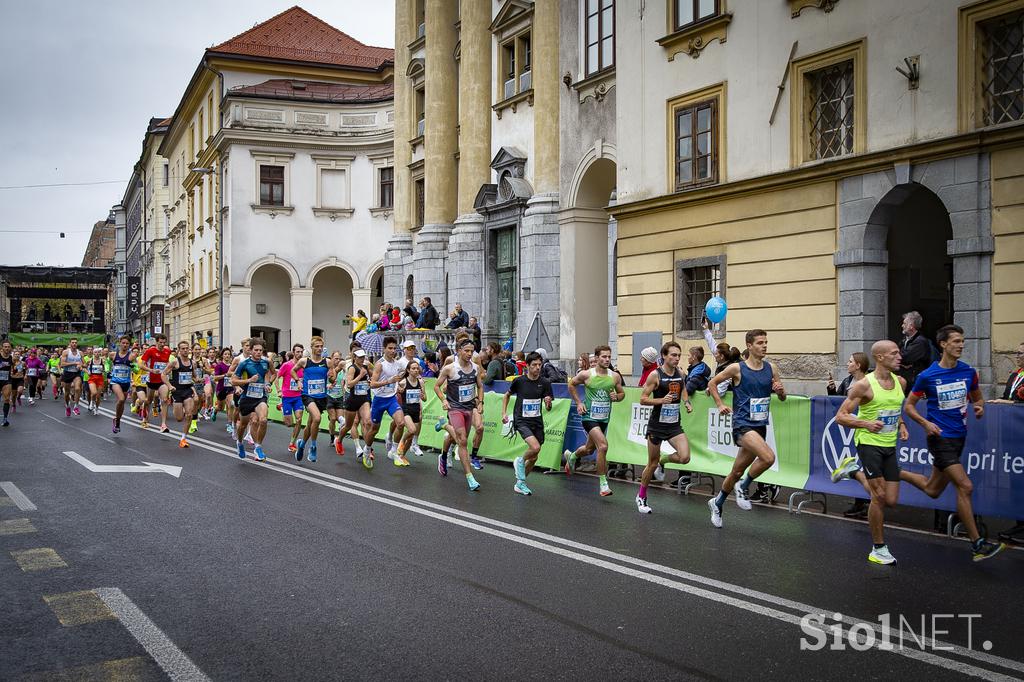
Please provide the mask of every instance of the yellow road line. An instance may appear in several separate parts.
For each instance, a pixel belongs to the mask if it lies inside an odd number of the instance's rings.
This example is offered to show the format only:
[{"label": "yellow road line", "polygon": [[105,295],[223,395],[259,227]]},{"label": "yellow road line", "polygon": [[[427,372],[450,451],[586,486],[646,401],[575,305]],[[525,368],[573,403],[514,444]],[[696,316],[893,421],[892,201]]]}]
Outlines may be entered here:
[{"label": "yellow road line", "polygon": [[82,591],[43,596],[44,601],[48,604],[62,625],[68,627],[105,620],[117,619],[115,615],[93,590]]},{"label": "yellow road line", "polygon": [[32,524],[26,517],[0,521],[0,536],[4,536],[11,535],[36,532],[36,528]]},{"label": "yellow road line", "polygon": [[51,548],[34,548],[32,549],[13,551],[9,552],[24,572],[46,570],[56,568],[67,568],[66,562]]}]

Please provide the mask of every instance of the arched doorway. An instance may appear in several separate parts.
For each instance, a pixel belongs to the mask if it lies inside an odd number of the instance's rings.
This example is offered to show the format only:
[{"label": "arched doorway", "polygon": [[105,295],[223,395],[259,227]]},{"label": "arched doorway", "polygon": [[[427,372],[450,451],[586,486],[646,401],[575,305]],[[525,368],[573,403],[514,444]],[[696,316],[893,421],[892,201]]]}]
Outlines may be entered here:
[{"label": "arched doorway", "polygon": [[412,300],[414,305],[419,302],[415,300],[414,281],[414,276],[410,274],[406,279],[405,288],[405,297]]},{"label": "arched doorway", "polygon": [[251,280],[250,319],[250,336],[263,337],[268,350],[276,351],[287,347],[291,342],[290,324],[291,320],[290,294],[291,278],[286,270],[276,264],[267,264],[258,268],[253,274]]},{"label": "arched doorway", "polygon": [[953,260],[947,253],[947,243],[954,237],[949,215],[941,200],[930,190],[915,182],[893,188],[880,203],[879,208],[887,225],[888,283],[887,331],[889,339],[900,339],[902,315],[911,310],[919,311],[924,320],[922,333],[932,340],[938,328],[953,321]]},{"label": "arched doorway", "polygon": [[[319,270],[313,278],[311,284],[313,288],[312,306],[313,332],[320,330],[328,350],[339,350],[346,351],[350,327],[344,324],[346,318],[352,314],[352,291],[354,284],[350,275],[345,269],[335,266],[328,266]],[[308,342],[298,339],[304,343]]]},{"label": "arched doorway", "polygon": [[371,309],[366,311],[370,315],[378,311],[380,305],[384,302],[383,291],[383,283],[384,268],[380,267],[372,273],[370,277],[371,301]]},{"label": "arched doorway", "polygon": [[[596,345],[610,343],[614,301],[612,282],[614,278],[612,254],[615,250],[615,232],[605,208],[611,203],[616,184],[616,164],[613,158],[602,156],[590,161],[574,184],[572,202],[571,243],[563,246],[563,258],[572,259],[570,288],[563,294],[562,308],[574,311],[571,316],[564,315],[561,330],[563,357],[570,349],[573,355],[592,350]],[[563,266],[562,272],[566,273],[570,270]],[[572,300],[566,300],[567,294]]]}]

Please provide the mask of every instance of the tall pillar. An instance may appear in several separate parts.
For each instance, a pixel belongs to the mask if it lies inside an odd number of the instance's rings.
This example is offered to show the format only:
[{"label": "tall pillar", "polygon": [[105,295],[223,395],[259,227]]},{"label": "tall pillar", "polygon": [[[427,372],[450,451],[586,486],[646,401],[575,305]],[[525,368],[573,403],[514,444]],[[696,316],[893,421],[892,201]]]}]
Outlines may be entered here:
[{"label": "tall pillar", "polygon": [[406,291],[407,261],[412,255],[413,249],[413,235],[408,232],[396,232],[389,241],[385,257],[384,270],[384,298],[388,301],[397,303],[404,300]]},{"label": "tall pillar", "polygon": [[559,101],[561,82],[559,71],[559,0],[537,0],[534,4],[532,73],[534,96],[533,118],[534,132],[534,187],[538,194],[559,192]]},{"label": "tall pillar", "polygon": [[410,59],[408,44],[414,39],[413,14],[413,7],[415,0],[395,0],[395,21],[394,116],[394,228],[396,232],[407,232],[411,229],[413,221],[410,198],[413,194],[411,173],[408,167],[412,159],[412,150],[407,141],[414,137],[413,131],[415,126],[412,102],[412,85],[406,72]]},{"label": "tall pillar", "polygon": [[239,286],[230,286],[226,294],[225,315],[227,323],[228,335],[226,339],[222,340],[222,345],[234,345],[239,348],[241,340],[250,336],[251,324],[251,297],[252,291],[251,287]]},{"label": "tall pillar", "polygon": [[456,171],[454,155],[457,151],[456,118],[456,105],[458,94],[456,86],[454,53],[456,40],[454,24],[456,20],[456,4],[450,0],[426,0],[425,12],[426,34],[425,79],[425,152],[424,157],[425,203],[424,219],[425,225],[446,225],[450,228],[456,214]]},{"label": "tall pillar", "polygon": [[313,288],[299,288],[290,288],[290,307],[291,335],[287,346],[279,339],[280,348],[286,348],[295,343],[301,343],[307,347],[313,326],[312,298],[314,292]]},{"label": "tall pillar", "polygon": [[517,346],[524,341],[538,312],[553,346],[549,350],[551,359],[560,357],[560,235],[558,217],[558,192],[535,195],[529,200],[527,209],[521,223],[519,234],[519,276],[522,289],[519,298],[521,304],[516,323],[516,338]]},{"label": "tall pillar", "polygon": [[416,234],[413,258],[413,270],[416,302],[423,296],[429,296],[433,304],[443,317],[447,308],[446,263],[452,226],[441,224],[427,224]]},{"label": "tall pillar", "polygon": [[372,317],[373,312],[371,303],[372,299],[372,289],[368,288],[352,288],[352,304],[353,316],[359,310],[364,311],[368,316]]},{"label": "tall pillar", "polygon": [[461,0],[461,58],[459,66],[459,132],[458,215],[464,216],[475,212],[473,204],[480,187],[490,180],[492,98],[491,81],[491,34],[489,27],[491,20],[491,0]]},{"label": "tall pillar", "polygon": [[449,291],[450,303],[460,302],[469,315],[483,319],[485,270],[484,261],[485,219],[479,214],[472,212],[461,216],[455,221],[455,226],[448,243],[449,271]]}]

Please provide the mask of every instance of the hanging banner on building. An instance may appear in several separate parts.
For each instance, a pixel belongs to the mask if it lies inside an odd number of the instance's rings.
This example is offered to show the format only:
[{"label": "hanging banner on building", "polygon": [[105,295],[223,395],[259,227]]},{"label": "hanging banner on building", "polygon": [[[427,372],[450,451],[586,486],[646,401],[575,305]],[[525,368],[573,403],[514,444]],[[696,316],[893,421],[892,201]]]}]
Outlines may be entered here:
[{"label": "hanging banner on building", "polygon": [[152,333],[155,335],[163,333],[164,317],[164,307],[161,305],[151,305],[150,317],[152,326]]},{"label": "hanging banner on building", "polygon": [[[974,491],[972,502],[975,514],[1000,516],[1013,519],[1021,518],[1024,507],[1024,451],[1020,448],[1024,440],[1024,408],[1016,405],[987,404],[982,421],[969,416],[968,435],[960,462],[972,480]],[[857,455],[852,431],[837,424],[834,417],[844,398],[822,396],[813,398],[810,474],[806,487],[819,492],[865,498],[869,497],[859,482],[849,479],[833,485],[830,474],[845,457]],[[902,469],[928,477],[932,472],[932,461],[922,428],[911,421],[908,426],[910,439],[897,442],[897,455]],[[899,504],[956,511],[955,488],[951,485],[935,500],[908,483],[901,483]],[[925,402],[918,402],[919,412],[927,414]]]},{"label": "hanging banner on building", "polygon": [[141,278],[137,276],[130,276],[126,278],[127,314],[128,319],[133,320],[138,318],[140,314],[141,302]]}]

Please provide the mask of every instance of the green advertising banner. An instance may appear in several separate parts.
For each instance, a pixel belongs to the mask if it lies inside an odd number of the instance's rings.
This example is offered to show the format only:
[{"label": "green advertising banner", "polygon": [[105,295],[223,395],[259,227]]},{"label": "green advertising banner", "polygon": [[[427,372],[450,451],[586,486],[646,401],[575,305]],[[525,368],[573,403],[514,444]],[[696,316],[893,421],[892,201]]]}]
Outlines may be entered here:
[{"label": "green advertising banner", "polygon": [[[804,487],[808,478],[810,450],[810,422],[811,400],[802,396],[792,396],[783,402],[773,395],[767,441],[777,455],[776,463],[758,479],[766,482],[800,489]],[[682,411],[682,424],[690,444],[691,458],[689,465],[666,464],[667,468],[697,471],[724,476],[731,470],[738,449],[733,445],[731,415],[721,416],[710,397],[702,392],[692,396],[693,414]],[[608,430],[609,451],[608,461],[644,465],[647,461],[646,433],[651,407],[640,405],[641,388],[625,388],[626,396],[622,402],[614,403]],[[671,447],[666,443],[661,446],[663,454],[671,454]],[[731,406],[731,393],[724,399]]]},{"label": "green advertising banner", "polygon": [[[512,440],[502,434],[501,405],[504,393],[486,392],[484,398],[484,437],[479,451],[488,459],[510,461],[519,456],[525,451],[525,443],[518,433]],[[554,399],[551,411],[544,410],[545,440],[538,458],[537,466],[556,469],[560,467],[564,434],[571,400],[566,399]],[[440,450],[446,434],[444,430],[436,431],[434,427],[440,417],[446,416],[442,408],[442,404],[434,392],[435,378],[423,379],[424,391],[422,407],[421,432],[418,439],[419,445]],[[283,422],[283,415],[279,408],[280,399],[274,386],[268,398],[269,418],[276,422]],[[385,413],[376,440],[383,441],[391,422],[390,417]],[[327,432],[329,421],[325,413],[321,421],[321,430]],[[515,402],[514,396],[509,402],[508,413],[511,419]]]},{"label": "green advertising banner", "polygon": [[77,338],[80,347],[91,346],[105,346],[105,334],[97,333],[75,334],[53,333],[37,333],[11,332],[8,337],[13,346],[67,346],[71,338]]}]

